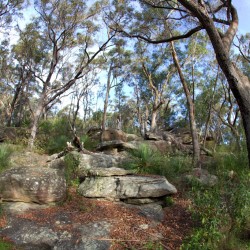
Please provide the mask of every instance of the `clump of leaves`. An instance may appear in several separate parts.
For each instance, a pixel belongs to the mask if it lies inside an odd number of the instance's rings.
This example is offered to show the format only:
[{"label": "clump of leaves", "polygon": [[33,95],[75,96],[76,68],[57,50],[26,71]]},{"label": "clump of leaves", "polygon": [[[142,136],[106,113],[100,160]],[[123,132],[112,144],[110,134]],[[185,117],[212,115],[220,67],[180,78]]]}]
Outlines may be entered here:
[{"label": "clump of leaves", "polygon": [[166,196],[164,199],[164,205],[168,207],[169,207],[174,205],[174,199],[170,196]]}]

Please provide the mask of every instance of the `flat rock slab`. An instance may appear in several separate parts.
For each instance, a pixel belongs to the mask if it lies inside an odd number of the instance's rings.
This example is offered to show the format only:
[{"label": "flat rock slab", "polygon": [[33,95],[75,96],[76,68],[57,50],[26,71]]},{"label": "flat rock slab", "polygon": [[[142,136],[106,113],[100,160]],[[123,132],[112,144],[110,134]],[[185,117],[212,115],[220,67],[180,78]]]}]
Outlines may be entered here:
[{"label": "flat rock slab", "polygon": [[[47,250],[51,249],[58,250],[64,250],[68,249],[73,250],[107,250],[111,246],[109,241],[101,240],[104,238],[109,238],[111,228],[111,224],[105,221],[91,222],[84,224],[72,224],[73,231],[63,230],[66,224],[64,220],[68,218],[58,218],[59,220],[48,223],[41,224],[31,221],[33,220],[22,219],[22,216],[14,217],[8,216],[8,224],[5,228],[0,228],[0,237],[7,237],[15,246],[19,247],[23,250]],[[62,229],[58,230],[61,225]]]},{"label": "flat rock slab", "polygon": [[123,159],[120,156],[108,155],[100,153],[84,154],[83,154],[76,152],[72,152],[73,157],[79,161],[79,165],[78,168],[81,169],[103,168],[105,168],[118,167],[119,163],[121,163]]},{"label": "flat rock slab", "polygon": [[161,197],[166,195],[178,193],[176,189],[173,185],[169,183],[165,177],[159,176],[155,177],[149,176],[141,176],[131,175],[129,176],[122,176],[100,177],[87,177],[80,185],[78,190],[80,194],[86,197],[97,198],[120,199],[135,198],[144,198]]},{"label": "flat rock slab", "polygon": [[100,168],[84,169],[82,168],[77,171],[77,174],[79,178],[81,178],[89,176],[100,176],[104,177],[113,176],[122,176],[134,174],[134,171],[130,170],[131,171],[120,168],[113,167],[109,168]]},{"label": "flat rock slab", "polygon": [[66,197],[66,181],[63,173],[54,169],[43,167],[21,167],[9,169],[4,172],[0,175],[0,195],[3,201],[13,201],[32,202],[42,204],[46,204],[55,202],[59,202],[63,201]]}]

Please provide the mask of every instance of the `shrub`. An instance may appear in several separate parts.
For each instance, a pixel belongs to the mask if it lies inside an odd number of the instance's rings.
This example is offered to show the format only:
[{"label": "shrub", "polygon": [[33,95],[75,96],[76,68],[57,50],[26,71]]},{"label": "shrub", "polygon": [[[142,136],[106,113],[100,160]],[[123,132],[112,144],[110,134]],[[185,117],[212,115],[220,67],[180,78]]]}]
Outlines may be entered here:
[{"label": "shrub", "polygon": [[139,173],[149,173],[153,171],[153,168],[158,167],[161,165],[163,159],[159,153],[151,149],[148,145],[144,144],[141,144],[138,148],[138,149],[131,150],[130,153],[131,159],[129,160],[128,167],[129,168],[136,170]]},{"label": "shrub", "polygon": [[46,151],[48,154],[52,154],[60,152],[64,150],[66,146],[67,141],[70,141],[68,137],[64,135],[60,135],[57,137],[51,138],[48,142],[48,144],[46,146]]}]

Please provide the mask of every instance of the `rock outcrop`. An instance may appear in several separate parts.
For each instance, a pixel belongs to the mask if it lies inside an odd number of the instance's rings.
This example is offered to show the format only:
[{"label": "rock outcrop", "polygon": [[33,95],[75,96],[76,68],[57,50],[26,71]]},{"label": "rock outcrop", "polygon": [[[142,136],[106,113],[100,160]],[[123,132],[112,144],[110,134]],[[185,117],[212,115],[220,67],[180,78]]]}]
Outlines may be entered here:
[{"label": "rock outcrop", "polygon": [[126,132],[125,134],[122,130],[112,129],[108,129],[104,131],[103,131],[101,135],[101,140],[102,142],[113,141],[118,141],[116,140],[126,142],[127,140]]},{"label": "rock outcrop", "polygon": [[101,168],[106,168],[117,167],[124,159],[125,158],[121,156],[109,155],[101,153],[83,154],[76,152],[72,152],[71,154],[79,161],[79,165],[78,168],[81,169]]},{"label": "rock outcrop", "polygon": [[41,168],[37,167],[20,167],[18,168],[14,168],[7,170],[0,175],[0,195],[2,200],[11,201],[36,202],[34,203],[46,204],[55,202],[59,202],[63,201],[66,197],[66,183],[64,175],[62,171],[57,170],[44,167]]},{"label": "rock outcrop", "polygon": [[175,194],[177,191],[175,187],[167,181],[165,177],[159,176],[145,176],[129,175],[124,176],[118,176],[96,177],[87,177],[80,185],[78,190],[80,194],[86,197],[97,198],[105,198],[111,200],[120,200],[132,198],[139,199],[163,197],[170,194]]},{"label": "rock outcrop", "polygon": [[174,194],[177,192],[176,188],[168,182],[166,178],[162,176],[143,176],[135,175],[133,171],[117,167],[121,166],[124,159],[122,157],[96,153],[90,154],[83,154],[76,152],[71,152],[74,158],[78,160],[79,164],[76,173],[81,183],[79,186],[78,191],[82,196],[90,198],[104,198],[108,200],[123,201],[133,204],[142,204],[155,202],[167,195]]}]

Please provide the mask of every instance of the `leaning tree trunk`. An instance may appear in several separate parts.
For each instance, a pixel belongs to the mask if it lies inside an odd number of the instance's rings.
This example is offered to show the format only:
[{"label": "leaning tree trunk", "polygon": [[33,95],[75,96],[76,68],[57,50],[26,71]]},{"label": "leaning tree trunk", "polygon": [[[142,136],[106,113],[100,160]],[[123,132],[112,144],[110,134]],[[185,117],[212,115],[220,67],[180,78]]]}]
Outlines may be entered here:
[{"label": "leaning tree trunk", "polygon": [[185,94],[187,101],[188,108],[189,114],[189,118],[191,134],[192,138],[193,148],[193,163],[194,167],[200,167],[200,148],[199,139],[197,131],[197,128],[195,120],[195,116],[194,105],[191,94],[189,90],[183,74],[181,69],[177,54],[175,50],[174,44],[175,43],[171,42],[172,53],[173,59],[175,64],[181,81]]}]

